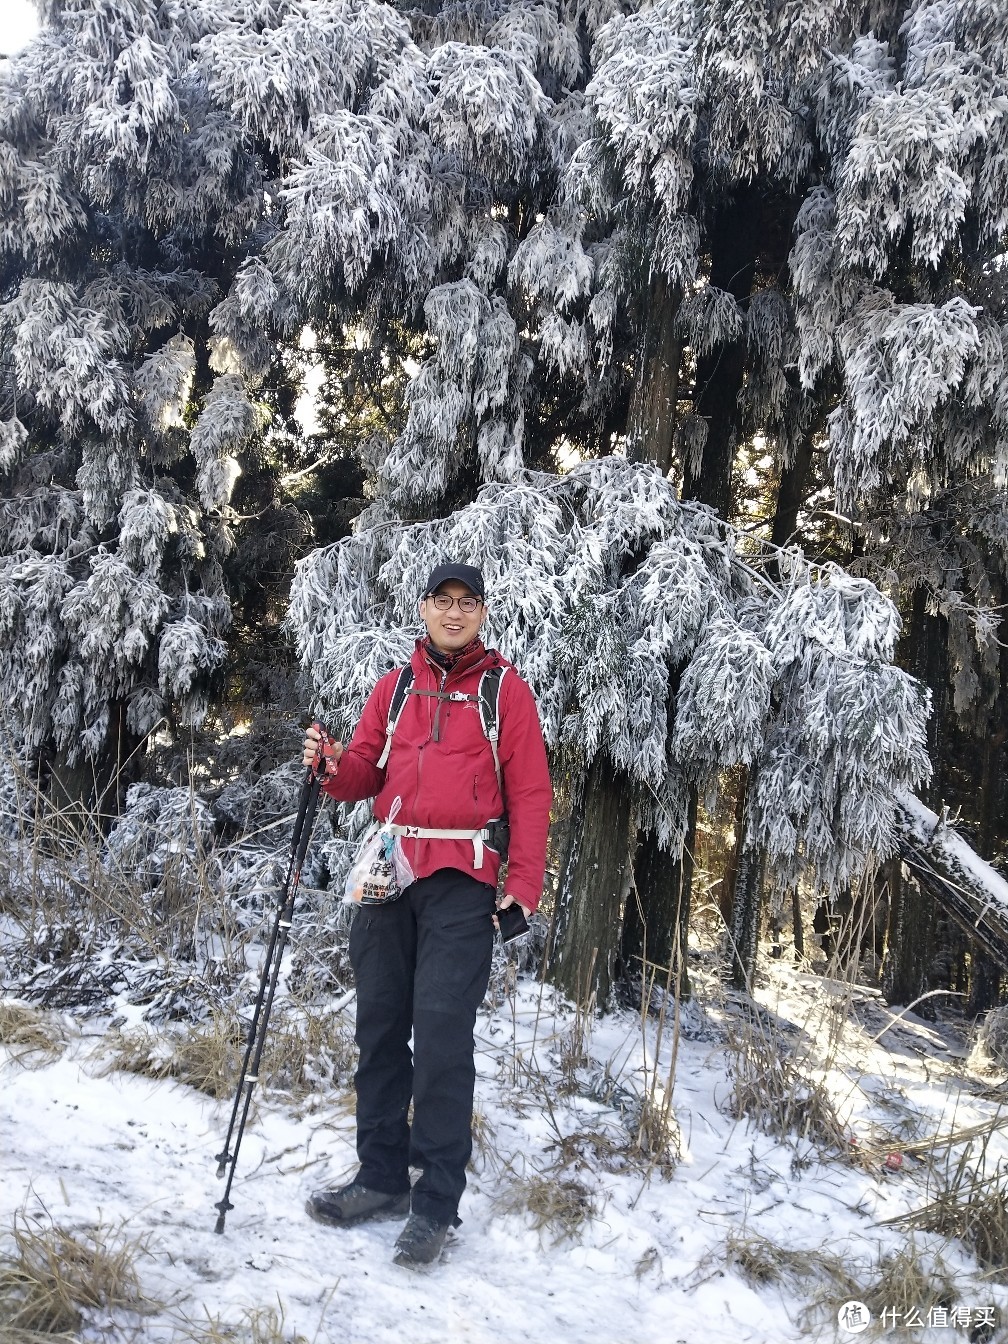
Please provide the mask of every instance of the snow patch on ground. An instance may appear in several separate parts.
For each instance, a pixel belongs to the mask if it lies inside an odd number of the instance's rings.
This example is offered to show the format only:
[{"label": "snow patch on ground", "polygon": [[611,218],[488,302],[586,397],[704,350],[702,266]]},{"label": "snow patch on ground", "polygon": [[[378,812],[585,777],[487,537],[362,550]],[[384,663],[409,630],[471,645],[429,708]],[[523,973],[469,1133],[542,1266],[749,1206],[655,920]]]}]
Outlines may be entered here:
[{"label": "snow patch on ground", "polygon": [[[821,1059],[823,1080],[864,1160],[852,1164],[800,1137],[781,1141],[730,1115],[724,1037],[747,1022],[746,1006],[716,989],[686,1016],[689,1035],[623,1011],[590,1023],[583,1044],[593,1062],[572,1069],[582,1025],[566,1005],[528,979],[481,1015],[477,1031],[479,1143],[461,1212],[464,1221],[438,1268],[413,1274],[390,1263],[398,1222],[339,1231],[318,1227],[303,1212],[310,1191],[348,1179],[355,1169],[352,1095],[343,1088],[319,1092],[301,1104],[266,1088],[259,1090],[242,1146],[225,1233],[215,1235],[216,1165],[231,1108],[183,1085],[108,1070],[107,1040],[95,1019],[73,1024],[69,1048],[56,1061],[31,1069],[4,1050],[0,1111],[4,1164],[2,1220],[43,1213],[68,1230],[119,1224],[147,1246],[138,1266],[145,1293],[166,1305],[145,1319],[90,1313],[83,1340],[181,1341],[210,1316],[240,1324],[252,1308],[282,1310],[284,1337],[382,1344],[460,1340],[478,1344],[591,1344],[613,1338],[660,1344],[702,1340],[760,1344],[836,1338],[838,1300],[828,1283],[750,1282],[726,1254],[728,1238],[758,1237],[787,1249],[842,1256],[867,1285],[881,1254],[906,1247],[909,1234],[884,1222],[924,1203],[945,1150],[928,1159],[913,1142],[994,1119],[1004,1092],[968,1072],[965,1042],[950,1027],[895,1015],[869,990],[845,1000],[849,1023],[838,1042],[815,1038],[830,1022],[831,982],[770,964],[760,993],[760,1031],[769,1023],[805,1060]],[[626,1100],[666,1085],[673,1046],[677,1051],[672,1095],[681,1157],[673,1170],[619,1156],[628,1139]],[[593,1213],[573,1238],[534,1225],[515,1191],[538,1174],[582,1185]],[[1008,1290],[988,1281],[963,1246],[915,1233],[916,1245],[939,1248],[964,1306],[1008,1308]],[[951,1341],[969,1332],[938,1326],[912,1330],[912,1338]],[[618,1083],[608,1103],[599,1078]],[[885,1165],[890,1151],[901,1151],[897,1171]],[[587,1096],[564,1090],[573,1078]],[[991,1151],[1006,1147],[996,1131]]]}]

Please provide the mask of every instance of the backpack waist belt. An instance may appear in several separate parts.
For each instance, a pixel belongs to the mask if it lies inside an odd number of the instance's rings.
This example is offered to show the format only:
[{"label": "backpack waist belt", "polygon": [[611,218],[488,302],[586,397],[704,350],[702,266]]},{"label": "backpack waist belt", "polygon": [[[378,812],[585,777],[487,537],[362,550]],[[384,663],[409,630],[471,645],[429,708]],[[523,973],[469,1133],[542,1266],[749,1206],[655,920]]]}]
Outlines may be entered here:
[{"label": "backpack waist belt", "polygon": [[456,829],[428,828],[410,825],[390,824],[382,824],[381,829],[392,834],[409,838],[440,839],[464,839],[472,841],[474,850],[474,867],[478,869],[482,868],[484,843],[489,843],[491,839],[490,827],[479,829]]}]

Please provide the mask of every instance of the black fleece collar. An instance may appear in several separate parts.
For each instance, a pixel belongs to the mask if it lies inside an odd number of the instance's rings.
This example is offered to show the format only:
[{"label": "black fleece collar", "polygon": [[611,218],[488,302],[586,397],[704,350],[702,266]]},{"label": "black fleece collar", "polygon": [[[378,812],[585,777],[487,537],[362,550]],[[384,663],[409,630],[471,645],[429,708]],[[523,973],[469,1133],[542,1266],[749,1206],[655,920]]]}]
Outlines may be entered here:
[{"label": "black fleece collar", "polygon": [[455,652],[447,652],[437,649],[428,636],[422,640],[421,647],[428,658],[446,671],[450,671],[460,662],[474,653],[483,651],[482,641],[477,636],[461,649]]}]

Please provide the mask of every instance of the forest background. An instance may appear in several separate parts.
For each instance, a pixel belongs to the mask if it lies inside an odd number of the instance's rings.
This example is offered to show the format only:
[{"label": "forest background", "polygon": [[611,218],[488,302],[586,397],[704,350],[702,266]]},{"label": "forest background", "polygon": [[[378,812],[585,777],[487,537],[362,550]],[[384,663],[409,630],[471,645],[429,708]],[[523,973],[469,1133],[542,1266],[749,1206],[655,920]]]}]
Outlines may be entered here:
[{"label": "forest background", "polygon": [[[222,930],[168,934],[180,894],[201,891],[213,846],[276,836],[296,794],[299,727],[311,713],[348,732],[375,677],[409,655],[422,576],[446,554],[484,564],[491,594],[490,634],[537,691],[557,789],[548,898],[537,948],[549,977],[575,1001],[603,1006],[652,974],[689,992],[685,951],[691,911],[725,940],[736,984],[750,984],[764,927],[808,953],[812,919],[842,963],[880,979],[891,1003],[950,988],[979,1010],[1001,1000],[1004,970],[900,864],[913,791],[995,863],[1004,856],[1006,712],[1002,615],[1008,539],[1008,15],[982,2],[621,4],[613,0],[399,4],[337,0],[45,0],[39,34],[4,66],[0,88],[0,618],[6,827],[31,856],[28,974],[49,985],[116,921],[107,911],[53,921],[37,896],[40,851],[149,884],[154,922],[214,999]],[[336,898],[366,810],[320,825],[308,877]]]}]

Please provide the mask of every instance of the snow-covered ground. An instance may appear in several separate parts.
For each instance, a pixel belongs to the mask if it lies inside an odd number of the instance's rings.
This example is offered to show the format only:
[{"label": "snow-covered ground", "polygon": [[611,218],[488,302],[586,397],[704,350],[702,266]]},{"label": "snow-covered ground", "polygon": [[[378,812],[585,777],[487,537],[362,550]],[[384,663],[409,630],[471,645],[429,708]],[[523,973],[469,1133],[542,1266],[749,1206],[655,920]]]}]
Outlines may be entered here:
[{"label": "snow-covered ground", "polygon": [[[478,1026],[478,1144],[458,1232],[438,1267],[414,1274],[390,1263],[396,1222],[331,1231],[308,1220],[303,1203],[313,1188],[344,1181],[355,1170],[352,1098],[345,1086],[298,1101],[263,1089],[245,1134],[225,1233],[215,1235],[216,1161],[231,1108],[183,1085],[108,1069],[109,1045],[99,1020],[69,1021],[69,1043],[56,1060],[31,1068],[8,1049],[0,1075],[3,1227],[9,1230],[18,1211],[82,1234],[99,1223],[144,1243],[137,1265],[145,1295],[165,1305],[145,1317],[91,1310],[81,1339],[154,1341],[211,1338],[255,1339],[254,1312],[272,1309],[283,1327],[274,1339],[365,1343],[596,1344],[601,1341],[767,1344],[854,1337],[837,1319],[847,1300],[869,1298],[885,1255],[914,1251],[926,1267],[937,1252],[954,1291],[940,1303],[920,1302],[921,1326],[913,1325],[913,1302],[891,1303],[901,1316],[875,1322],[863,1336],[944,1341],[1003,1337],[971,1333],[990,1308],[1008,1309],[1008,1290],[985,1274],[961,1243],[888,1225],[884,1221],[927,1202],[942,1171],[962,1156],[963,1142],[926,1151],[926,1140],[995,1119],[1005,1095],[1000,1079],[970,1069],[962,1032],[909,1015],[897,1021],[873,991],[858,989],[843,999],[849,1022],[837,1041],[830,1000],[845,991],[833,982],[766,961],[758,997],[767,1012],[754,1022],[741,1005],[703,975],[676,1031],[667,1019],[655,1061],[657,1021],[618,1011],[588,1025],[583,1046],[597,1066],[578,1058],[580,1023],[533,980],[522,980],[481,1015]],[[728,1039],[771,1031],[808,1078],[826,1085],[859,1160],[846,1161],[807,1138],[774,1139],[745,1119],[732,1118]],[[640,1118],[636,1100],[653,1091],[652,1111],[658,1111],[675,1048],[673,1098],[681,1155],[673,1168],[634,1154],[631,1130]],[[540,1192],[568,1193],[567,1216],[576,1225],[578,1188],[589,1216],[566,1235],[559,1224],[541,1226],[522,1202],[541,1174]],[[844,1294],[826,1268],[840,1264],[863,1292]],[[774,1252],[811,1254],[773,1272]],[[996,1131],[987,1158],[993,1162],[1004,1148]],[[847,1324],[858,1326],[858,1308],[848,1308]]]}]

